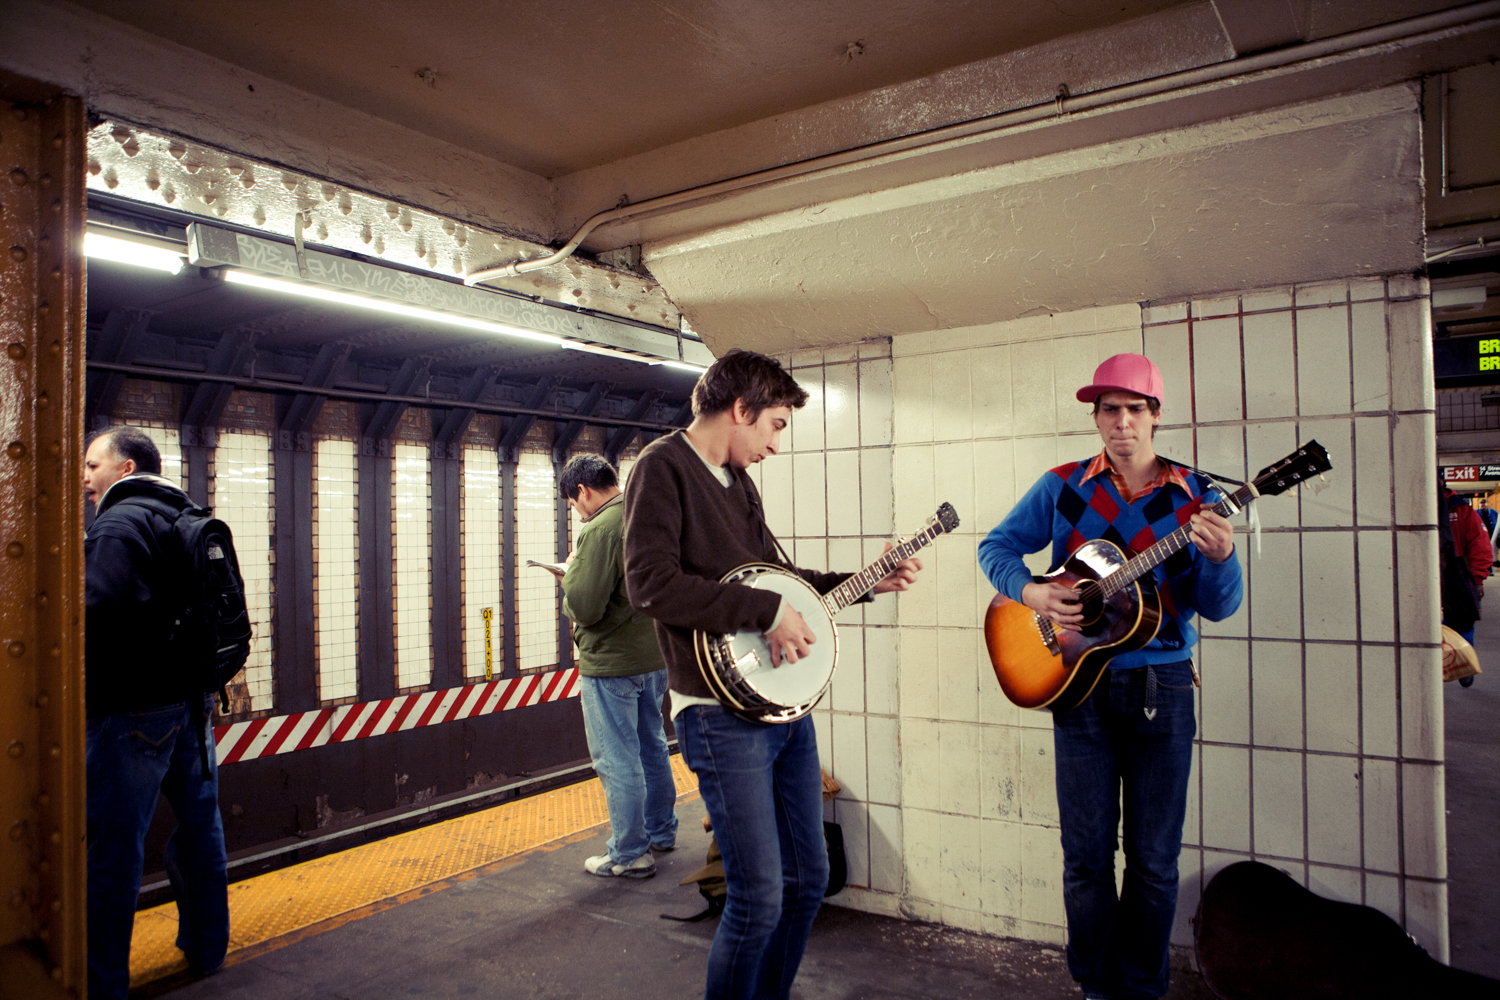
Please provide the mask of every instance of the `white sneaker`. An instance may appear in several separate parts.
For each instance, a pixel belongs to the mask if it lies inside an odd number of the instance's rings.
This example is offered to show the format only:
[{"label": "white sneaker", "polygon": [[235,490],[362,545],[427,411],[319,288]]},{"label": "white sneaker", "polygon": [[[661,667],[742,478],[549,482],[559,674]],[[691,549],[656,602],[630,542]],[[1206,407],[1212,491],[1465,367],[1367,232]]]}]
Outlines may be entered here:
[{"label": "white sneaker", "polygon": [[588,858],[585,863],[585,872],[602,877],[613,877],[648,878],[655,875],[656,869],[654,858],[648,852],[625,864],[613,863],[608,854],[601,855]]}]

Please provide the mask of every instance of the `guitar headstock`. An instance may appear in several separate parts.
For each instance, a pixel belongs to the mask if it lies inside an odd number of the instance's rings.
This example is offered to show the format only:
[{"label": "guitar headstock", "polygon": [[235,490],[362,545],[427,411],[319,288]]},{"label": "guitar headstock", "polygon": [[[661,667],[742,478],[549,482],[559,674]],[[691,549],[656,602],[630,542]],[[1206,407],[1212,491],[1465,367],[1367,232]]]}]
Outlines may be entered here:
[{"label": "guitar headstock", "polygon": [[1264,496],[1277,495],[1295,487],[1301,482],[1332,469],[1331,462],[1325,448],[1314,440],[1310,440],[1296,451],[1260,471],[1253,481],[1259,494]]},{"label": "guitar headstock", "polygon": [[940,526],[943,532],[953,532],[959,525],[959,517],[951,504],[944,502],[927,522],[929,526],[935,525]]}]

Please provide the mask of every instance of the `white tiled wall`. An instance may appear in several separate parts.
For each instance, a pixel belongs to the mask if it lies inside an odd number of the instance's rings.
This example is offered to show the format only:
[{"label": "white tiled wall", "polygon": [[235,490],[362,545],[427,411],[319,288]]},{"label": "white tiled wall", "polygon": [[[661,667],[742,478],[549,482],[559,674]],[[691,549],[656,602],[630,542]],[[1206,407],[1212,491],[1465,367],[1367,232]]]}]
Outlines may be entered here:
[{"label": "white tiled wall", "polygon": [[319,701],[327,703],[354,699],[358,693],[358,492],[357,447],[354,440],[327,438],[315,441],[313,457],[313,530],[316,657]]},{"label": "white tiled wall", "polygon": [[426,686],[430,683],[432,671],[431,638],[431,502],[429,446],[424,444],[397,444],[392,445],[393,588],[397,690]]},{"label": "white tiled wall", "polygon": [[188,490],[188,468],[181,451],[179,432],[176,428],[168,428],[153,422],[124,421],[134,426],[137,426],[147,434],[157,446],[161,459],[161,476],[177,484],[184,490]]},{"label": "white tiled wall", "polygon": [[497,452],[491,448],[466,447],[463,452],[462,515],[462,586],[464,650],[464,670],[466,679],[483,678],[486,673],[486,624],[483,610],[490,609],[490,668],[493,675],[503,671],[503,637],[501,511],[500,465]]},{"label": "white tiled wall", "polygon": [[516,605],[520,670],[551,667],[559,661],[557,587],[555,576],[524,565],[528,559],[551,563],[557,561],[557,525],[556,516],[557,492],[553,466],[549,455],[541,451],[521,451],[516,465],[515,492],[517,561]]},{"label": "white tiled wall", "polygon": [[1045,469],[1098,452],[1089,410],[1072,395],[1104,358],[1122,351],[1146,352],[1162,369],[1166,395],[1159,452],[1243,480],[1314,436],[1328,448],[1336,470],[1313,489],[1260,501],[1260,540],[1242,534],[1236,550],[1249,584],[1242,610],[1225,623],[1204,623],[1198,740],[1185,830],[1177,943],[1191,942],[1190,915],[1206,878],[1244,856],[1266,860],[1323,893],[1383,908],[1437,955],[1446,955],[1440,680],[1436,648],[1433,404],[1425,286],[1400,277],[1256,291],[1195,301],[1119,306],[897,338],[889,346],[868,343],[785,358],[813,398],[794,418],[782,454],[756,468],[771,524],[803,565],[854,570],[890,531],[914,532],[939,501],[954,503],[963,525],[926,551],[923,582],[909,594],[850,609],[840,620],[843,653],[833,690],[814,714],[825,764],[845,785],[831,812],[845,827],[851,886],[838,903],[1059,943],[1065,939],[1049,713],[1016,709],[1001,695],[984,652],[980,625],[993,590],[977,570],[975,546]]},{"label": "white tiled wall", "polygon": [[272,619],[274,504],[271,443],[269,435],[249,432],[220,432],[214,458],[213,492],[210,502],[216,516],[230,527],[245,589],[246,604],[253,630],[251,650],[242,676],[251,697],[251,711],[272,709],[274,696],[272,671],[273,653]]}]

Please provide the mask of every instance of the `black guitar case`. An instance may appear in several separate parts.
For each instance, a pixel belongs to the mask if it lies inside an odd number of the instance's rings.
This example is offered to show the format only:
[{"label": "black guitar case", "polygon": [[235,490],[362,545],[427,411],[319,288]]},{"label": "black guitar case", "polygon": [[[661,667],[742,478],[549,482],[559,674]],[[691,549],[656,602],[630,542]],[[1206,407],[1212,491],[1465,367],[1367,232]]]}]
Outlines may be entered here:
[{"label": "black guitar case", "polygon": [[1370,1000],[1389,997],[1405,1000],[1500,1000],[1500,980],[1453,969],[1433,959],[1388,916],[1370,907],[1328,900],[1310,891],[1285,873],[1260,862],[1246,861],[1231,865],[1214,876],[1204,891],[1194,923],[1197,960],[1203,979],[1215,996],[1225,1000]]}]

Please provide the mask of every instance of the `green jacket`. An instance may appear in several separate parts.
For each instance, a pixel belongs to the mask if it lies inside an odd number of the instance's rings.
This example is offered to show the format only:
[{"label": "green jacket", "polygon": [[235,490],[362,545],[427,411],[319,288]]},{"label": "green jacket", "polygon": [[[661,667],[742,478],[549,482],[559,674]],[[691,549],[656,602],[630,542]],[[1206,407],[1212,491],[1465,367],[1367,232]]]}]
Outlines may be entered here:
[{"label": "green jacket", "polygon": [[574,556],[562,581],[564,613],[573,621],[572,636],[578,648],[580,673],[593,677],[622,677],[651,672],[665,667],[656,639],[653,620],[630,606],[624,580],[624,549],[623,494],[610,499],[584,523],[576,539]]}]

